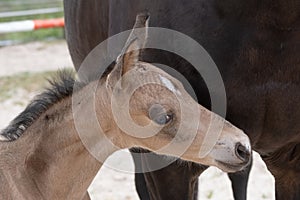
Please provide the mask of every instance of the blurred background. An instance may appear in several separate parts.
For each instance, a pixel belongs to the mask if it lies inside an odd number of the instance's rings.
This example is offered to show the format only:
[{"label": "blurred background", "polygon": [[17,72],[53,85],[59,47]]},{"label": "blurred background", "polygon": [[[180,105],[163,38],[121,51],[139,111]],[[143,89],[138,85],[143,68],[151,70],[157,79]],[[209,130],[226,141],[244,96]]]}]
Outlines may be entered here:
[{"label": "blurred background", "polygon": [[[64,37],[63,16],[63,0],[0,0],[0,130],[7,126],[10,121],[20,112],[21,112],[32,98],[43,90],[47,85],[46,79],[55,75],[55,71],[62,68],[72,68],[72,64]],[[89,189],[92,199],[111,200],[129,200],[138,199],[135,189],[134,182],[134,175],[131,173],[120,172],[106,165],[100,171]],[[226,174],[211,166],[200,178],[199,195],[199,199],[204,200],[212,199],[215,200],[233,200],[230,182]],[[271,200],[275,199],[274,190],[274,180],[257,154],[254,154],[254,165],[250,176],[248,194],[248,200],[254,200],[264,199]],[[132,165],[132,160],[129,154],[121,157],[117,154],[109,158],[121,165]]]},{"label": "blurred background", "polygon": [[[52,19],[59,18],[63,17],[63,2],[60,0],[6,0],[0,0],[0,23],[7,22],[16,22],[25,20],[44,19]],[[47,29],[42,29],[33,31],[19,32],[2,33],[0,28],[0,46],[3,46],[20,43],[41,40],[49,40],[60,39],[64,38],[64,32],[62,28],[51,28]]]}]

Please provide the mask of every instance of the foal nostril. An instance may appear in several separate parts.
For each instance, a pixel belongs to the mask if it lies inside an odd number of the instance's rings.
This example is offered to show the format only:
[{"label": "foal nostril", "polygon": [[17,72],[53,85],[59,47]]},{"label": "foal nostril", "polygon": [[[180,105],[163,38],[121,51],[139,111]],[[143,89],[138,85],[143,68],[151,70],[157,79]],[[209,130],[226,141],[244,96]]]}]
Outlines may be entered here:
[{"label": "foal nostril", "polygon": [[251,154],[250,150],[240,143],[237,143],[235,148],[235,152],[238,158],[245,162],[248,162],[250,158],[250,154]]}]

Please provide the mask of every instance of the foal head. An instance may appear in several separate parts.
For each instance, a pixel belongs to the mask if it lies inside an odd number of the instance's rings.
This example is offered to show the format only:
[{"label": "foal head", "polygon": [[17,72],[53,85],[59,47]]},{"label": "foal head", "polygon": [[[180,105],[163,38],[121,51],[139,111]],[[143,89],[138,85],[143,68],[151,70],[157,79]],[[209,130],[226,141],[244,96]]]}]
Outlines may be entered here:
[{"label": "foal head", "polygon": [[[183,86],[179,81],[160,69],[151,64],[139,61],[140,50],[144,47],[147,37],[147,27],[149,16],[142,14],[137,16],[136,23],[129,37],[121,55],[119,56],[113,69],[106,78],[106,87],[111,95],[111,106],[113,118],[120,131],[126,139],[128,147],[142,147],[160,153],[178,157],[206,165],[214,165],[226,171],[234,171],[242,169],[249,161],[251,151],[249,139],[243,132],[220,117],[201,106],[186,92]],[[208,134],[212,132],[219,132],[216,137]]]}]

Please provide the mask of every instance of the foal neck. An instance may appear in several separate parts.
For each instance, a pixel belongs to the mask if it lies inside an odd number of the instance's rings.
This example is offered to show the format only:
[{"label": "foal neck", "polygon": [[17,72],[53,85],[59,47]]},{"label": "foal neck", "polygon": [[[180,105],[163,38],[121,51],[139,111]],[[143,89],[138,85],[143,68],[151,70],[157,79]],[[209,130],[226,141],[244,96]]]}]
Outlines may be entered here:
[{"label": "foal neck", "polygon": [[[86,126],[86,131],[96,133],[97,129],[88,121],[89,117],[89,111],[87,105],[91,105],[90,88],[94,86],[98,82],[93,82],[74,94],[78,102],[72,107],[72,97],[67,97],[52,106],[35,121],[31,126],[27,128],[22,137],[11,143],[4,143],[1,149],[8,149],[5,153],[6,157],[0,164],[5,166],[8,175],[4,176],[0,173],[0,178],[9,185],[8,190],[0,192],[1,194],[11,193],[13,199],[18,199],[26,197],[25,199],[82,199],[87,189],[101,166],[101,163],[95,159],[85,147],[77,132],[73,116],[77,116]],[[97,112],[102,112],[101,115],[108,116],[106,104],[108,100],[106,90],[98,89],[96,95],[101,96],[97,100],[101,102],[97,108]],[[117,149],[112,148],[106,149],[102,152],[103,161]],[[112,131],[110,127],[103,123],[107,131]],[[9,165],[4,165],[6,161],[11,162]],[[9,192],[9,188],[14,190]]]}]

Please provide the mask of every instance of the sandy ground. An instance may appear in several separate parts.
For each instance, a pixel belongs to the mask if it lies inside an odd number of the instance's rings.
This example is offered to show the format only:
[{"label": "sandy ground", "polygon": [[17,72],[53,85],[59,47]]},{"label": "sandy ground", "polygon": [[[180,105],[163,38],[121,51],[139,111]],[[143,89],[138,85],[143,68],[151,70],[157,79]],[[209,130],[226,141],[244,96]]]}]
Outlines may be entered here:
[{"label": "sandy ground", "polygon": [[[34,72],[49,70],[55,70],[61,68],[72,66],[66,45],[64,41],[45,43],[36,42],[23,45],[0,48],[0,76],[14,75],[18,73],[27,71]],[[138,199],[135,189],[134,182],[134,177],[132,173],[121,172],[120,170],[115,170],[112,166],[132,166],[132,160],[127,152],[125,156],[120,154],[109,157],[112,164],[107,164],[101,169],[91,185],[89,189],[92,199],[117,200],[129,200]],[[226,174],[215,168],[211,167],[200,178],[199,194],[199,199],[204,200],[210,199],[217,200],[233,200],[229,179]],[[272,176],[267,170],[265,165],[257,154],[254,155],[254,164],[250,176],[248,191],[248,200],[258,200],[263,199],[270,200],[275,199],[274,190],[274,180]],[[16,92],[13,98],[0,103],[0,129],[3,128],[25,107],[18,102],[28,102],[35,94],[28,94],[21,90]]]}]

